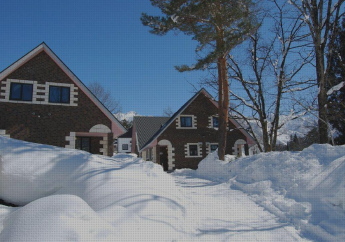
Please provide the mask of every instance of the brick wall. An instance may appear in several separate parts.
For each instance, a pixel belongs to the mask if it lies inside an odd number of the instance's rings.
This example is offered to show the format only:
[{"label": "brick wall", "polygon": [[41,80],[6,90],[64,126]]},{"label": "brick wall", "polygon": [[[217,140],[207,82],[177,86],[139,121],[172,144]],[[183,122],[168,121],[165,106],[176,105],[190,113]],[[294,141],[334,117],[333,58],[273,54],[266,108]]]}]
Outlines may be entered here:
[{"label": "brick wall", "polygon": [[[206,146],[206,142],[214,143],[218,143],[218,130],[209,127],[209,117],[218,114],[218,110],[205,95],[201,94],[183,111],[182,115],[192,115],[196,116],[197,122],[197,129],[176,129],[176,121],[169,126],[158,138],[158,142],[165,139],[170,141],[175,149],[175,169],[188,168],[197,169],[199,162],[207,155]],[[202,141],[202,158],[185,158],[185,145],[188,143],[198,143]],[[239,130],[235,130],[228,133],[226,152],[228,154],[232,154],[232,148],[236,140],[241,139],[246,140],[246,138]],[[159,163],[159,148],[156,152],[157,158],[157,163]],[[231,123],[229,123],[229,129],[235,129],[235,126]]]},{"label": "brick wall", "polygon": [[[103,124],[111,129],[111,122],[99,108],[78,88],[78,106],[66,106],[39,104],[29,104],[0,102],[0,129],[3,129],[14,138],[27,141],[64,147],[69,143],[64,139],[71,132],[88,132],[94,125]],[[47,82],[74,84],[73,82],[58,66],[44,51],[43,51],[22,66],[0,81],[0,86],[3,86],[2,82],[8,79],[30,80],[39,82],[37,84],[44,84]]]}]

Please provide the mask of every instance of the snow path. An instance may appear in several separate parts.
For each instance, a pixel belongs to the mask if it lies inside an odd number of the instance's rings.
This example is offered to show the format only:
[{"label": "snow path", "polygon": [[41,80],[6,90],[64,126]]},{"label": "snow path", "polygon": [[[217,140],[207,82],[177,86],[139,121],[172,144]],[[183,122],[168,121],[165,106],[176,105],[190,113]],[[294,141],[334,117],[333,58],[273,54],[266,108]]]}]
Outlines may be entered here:
[{"label": "snow path", "polygon": [[277,241],[281,242],[286,241],[310,241],[306,239],[301,238],[297,230],[290,224],[279,222],[278,218],[253,202],[247,195],[240,191],[230,189],[228,183],[219,183],[179,173],[172,173],[177,185],[181,188],[180,191],[190,202],[187,220],[192,222],[193,226],[196,230],[197,241]]}]

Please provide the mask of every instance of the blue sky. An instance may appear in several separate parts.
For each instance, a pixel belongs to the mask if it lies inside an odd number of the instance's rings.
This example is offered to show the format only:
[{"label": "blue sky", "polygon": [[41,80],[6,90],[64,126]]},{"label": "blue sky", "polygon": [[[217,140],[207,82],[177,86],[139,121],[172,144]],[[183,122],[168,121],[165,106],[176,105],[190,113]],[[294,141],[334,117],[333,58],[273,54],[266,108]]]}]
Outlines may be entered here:
[{"label": "blue sky", "polygon": [[140,18],[142,11],[155,15],[159,14],[159,10],[151,6],[150,0],[101,0],[95,1],[87,0],[61,1],[39,0],[32,1],[22,0],[0,1],[0,70],[4,69],[42,42],[44,41],[79,78],[87,85],[94,81],[99,81],[105,88],[110,90],[116,100],[120,101],[123,112],[134,110],[142,115],[162,115],[163,109],[170,106],[174,112],[190,98],[195,90],[191,83],[198,86],[199,78],[207,74],[202,72],[179,73],[174,69],[175,65],[194,63],[196,58],[195,51],[196,42],[192,41],[190,37],[180,34],[171,33],[162,37],[150,34],[149,29],[141,24]]}]

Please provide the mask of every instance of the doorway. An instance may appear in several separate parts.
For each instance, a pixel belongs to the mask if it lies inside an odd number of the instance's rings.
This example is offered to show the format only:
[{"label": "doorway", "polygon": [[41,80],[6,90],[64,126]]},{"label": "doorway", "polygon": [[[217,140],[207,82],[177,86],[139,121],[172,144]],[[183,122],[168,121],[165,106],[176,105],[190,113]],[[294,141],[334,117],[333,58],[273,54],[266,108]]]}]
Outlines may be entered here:
[{"label": "doorway", "polygon": [[75,148],[81,150],[85,151],[90,152],[91,148],[91,138],[89,137],[76,137]]},{"label": "doorway", "polygon": [[160,163],[162,166],[164,170],[164,171],[168,171],[168,147],[166,146],[161,146],[159,151],[160,157],[159,156]]}]

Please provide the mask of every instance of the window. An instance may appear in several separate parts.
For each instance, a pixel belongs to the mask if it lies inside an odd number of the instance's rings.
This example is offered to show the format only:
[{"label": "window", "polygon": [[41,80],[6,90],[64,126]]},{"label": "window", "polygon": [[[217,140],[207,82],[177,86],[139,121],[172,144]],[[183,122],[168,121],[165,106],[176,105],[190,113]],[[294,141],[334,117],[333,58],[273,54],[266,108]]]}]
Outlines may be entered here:
[{"label": "window", "polygon": [[70,103],[70,89],[69,87],[55,86],[49,86],[49,102],[52,103]]},{"label": "window", "polygon": [[190,116],[186,116],[184,117],[180,117],[181,125],[181,127],[192,127],[192,117]]},{"label": "window", "polygon": [[77,149],[85,151],[90,152],[90,138],[88,137],[78,137],[77,136],[75,145],[76,149]]},{"label": "window", "polygon": [[211,144],[210,147],[210,151],[211,153],[217,150],[218,148],[218,144]]},{"label": "window", "polygon": [[198,146],[196,145],[189,145],[189,156],[198,156]]},{"label": "window", "polygon": [[122,150],[128,150],[128,144],[122,144]]},{"label": "window", "polygon": [[218,128],[219,126],[218,117],[212,117],[212,120],[213,128]]},{"label": "window", "polygon": [[10,100],[30,101],[32,101],[33,88],[33,84],[15,83],[11,83],[10,92]]}]

